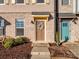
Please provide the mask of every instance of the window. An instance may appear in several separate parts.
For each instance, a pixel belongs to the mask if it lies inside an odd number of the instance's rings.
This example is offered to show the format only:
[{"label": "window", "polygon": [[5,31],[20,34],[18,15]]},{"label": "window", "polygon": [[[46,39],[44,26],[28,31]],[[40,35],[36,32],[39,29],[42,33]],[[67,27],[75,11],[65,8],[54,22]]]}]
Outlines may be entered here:
[{"label": "window", "polygon": [[16,20],[16,36],[23,36],[24,34],[24,19],[23,18],[19,18],[17,19]]},{"label": "window", "polygon": [[0,28],[1,26],[1,19],[0,21]]},{"label": "window", "polygon": [[0,4],[4,4],[4,0],[0,0]]},{"label": "window", "polygon": [[69,5],[69,0],[62,0],[62,5]]},{"label": "window", "polygon": [[36,0],[37,3],[44,3],[44,0]]},{"label": "window", "polygon": [[0,36],[4,35],[4,20],[0,19]]},{"label": "window", "polygon": [[24,0],[15,0],[16,3],[24,3]]}]

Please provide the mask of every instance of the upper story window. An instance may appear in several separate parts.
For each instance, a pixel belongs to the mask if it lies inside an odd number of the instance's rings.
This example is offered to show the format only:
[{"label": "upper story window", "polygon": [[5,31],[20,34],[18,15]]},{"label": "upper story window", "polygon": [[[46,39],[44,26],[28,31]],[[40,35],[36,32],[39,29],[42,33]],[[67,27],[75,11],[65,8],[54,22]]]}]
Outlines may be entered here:
[{"label": "upper story window", "polygon": [[24,0],[15,0],[16,3],[24,3]]},{"label": "upper story window", "polygon": [[69,5],[69,0],[62,0],[62,5]]},{"label": "upper story window", "polygon": [[4,4],[4,0],[0,0],[0,4]]},{"label": "upper story window", "polygon": [[37,3],[44,3],[44,0],[36,0]]}]

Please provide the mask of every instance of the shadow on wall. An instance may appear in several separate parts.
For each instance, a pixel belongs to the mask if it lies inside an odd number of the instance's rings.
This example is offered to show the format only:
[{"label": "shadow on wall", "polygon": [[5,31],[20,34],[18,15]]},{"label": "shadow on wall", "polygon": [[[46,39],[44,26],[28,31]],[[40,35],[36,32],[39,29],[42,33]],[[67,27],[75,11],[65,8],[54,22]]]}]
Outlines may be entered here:
[{"label": "shadow on wall", "polygon": [[4,18],[0,16],[0,20],[4,20],[4,24],[3,31],[3,35],[6,35],[6,30],[5,30],[7,25],[11,25],[11,23],[9,22]]},{"label": "shadow on wall", "polygon": [[53,20],[53,16],[50,14],[49,13],[48,21]]}]

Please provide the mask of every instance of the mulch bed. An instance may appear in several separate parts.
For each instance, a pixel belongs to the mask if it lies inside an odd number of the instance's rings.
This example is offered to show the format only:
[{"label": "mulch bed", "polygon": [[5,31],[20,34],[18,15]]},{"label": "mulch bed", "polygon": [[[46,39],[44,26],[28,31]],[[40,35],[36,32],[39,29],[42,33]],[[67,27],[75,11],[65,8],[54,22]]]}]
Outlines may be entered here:
[{"label": "mulch bed", "polygon": [[3,47],[1,43],[0,44],[0,59],[30,59],[31,57],[31,53],[32,47],[31,44],[33,43],[25,43],[21,45],[16,46],[11,48],[6,49]]},{"label": "mulch bed", "polygon": [[50,43],[49,46],[50,44],[49,50],[52,58],[53,57],[66,57],[71,58],[78,59],[68,48],[62,45],[60,46],[58,46],[54,43]]}]

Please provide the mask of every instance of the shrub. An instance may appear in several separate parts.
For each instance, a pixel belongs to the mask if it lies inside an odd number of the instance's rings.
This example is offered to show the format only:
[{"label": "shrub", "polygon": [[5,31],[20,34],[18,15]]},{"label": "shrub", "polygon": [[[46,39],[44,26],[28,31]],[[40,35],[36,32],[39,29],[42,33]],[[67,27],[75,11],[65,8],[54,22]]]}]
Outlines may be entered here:
[{"label": "shrub", "polygon": [[25,43],[29,43],[30,41],[30,39],[26,37],[21,37]]},{"label": "shrub", "polygon": [[24,40],[20,37],[16,38],[14,41],[14,45],[19,45],[24,43]]},{"label": "shrub", "polygon": [[7,38],[3,41],[3,45],[5,48],[9,48],[13,46],[14,40],[14,38],[9,38],[11,37]]}]

